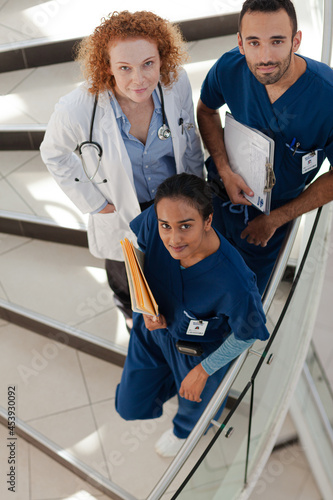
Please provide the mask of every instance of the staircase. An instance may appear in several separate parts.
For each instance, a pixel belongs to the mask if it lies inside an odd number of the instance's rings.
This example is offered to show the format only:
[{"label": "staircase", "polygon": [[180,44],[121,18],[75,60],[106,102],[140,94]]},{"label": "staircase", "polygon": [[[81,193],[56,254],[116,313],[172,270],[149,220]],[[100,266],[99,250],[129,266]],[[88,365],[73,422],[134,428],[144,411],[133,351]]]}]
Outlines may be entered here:
[{"label": "staircase", "polygon": [[[29,452],[32,471],[36,469],[34,458],[44,453],[49,485],[53,480],[48,471],[64,465],[74,482],[83,481],[89,491],[112,498],[142,498],[147,496],[171,461],[155,456],[153,443],[171,425],[176,401],[171,401],[160,420],[129,423],[123,422],[114,410],[114,395],[126,354],[129,337],[123,317],[115,307],[105,274],[103,261],[92,257],[87,248],[86,226],[87,220],[66,197],[49,174],[40,157],[38,150],[49,118],[57,101],[81,82],[81,75],[77,64],[71,60],[73,45],[80,39],[46,39],[42,37],[3,45],[0,53],[2,108],[0,131],[0,334],[2,345],[0,357],[3,372],[7,375],[1,378],[0,416],[2,439],[7,439],[8,388],[14,386],[16,403],[15,428],[22,460],[26,461]],[[181,23],[188,41],[192,60],[187,67],[194,91],[194,100],[198,99],[201,83],[214,58],[235,45],[237,13]],[[39,481],[30,485],[32,498],[45,495]],[[17,464],[19,477],[28,480],[18,457]],[[213,434],[210,430],[198,449],[202,451]],[[213,50],[206,51],[212,37],[217,37]],[[1,498],[8,498],[4,483],[0,488]],[[194,456],[187,464],[186,471],[194,464]],[[21,489],[22,499],[31,498]],[[129,469],[133,480],[128,481]],[[27,452],[27,443],[33,445]]]},{"label": "staircase", "polygon": [[[81,82],[79,68],[71,60],[72,46],[85,33],[75,33],[75,37],[43,36],[42,30],[31,38],[24,36],[0,45],[0,92],[1,96],[0,141],[0,363],[0,438],[2,443],[11,442],[15,458],[15,470],[10,469],[7,450],[2,446],[0,453],[1,470],[12,475],[18,496],[14,497],[4,480],[0,485],[0,498],[19,500],[34,500],[64,498],[129,499],[146,498],[157,500],[163,497],[154,488],[159,479],[171,474],[172,461],[159,458],[154,452],[154,442],[171,424],[177,401],[172,399],[166,406],[164,414],[159,420],[123,422],[114,410],[114,395],[126,354],[129,337],[124,320],[115,307],[107,282],[102,261],[91,256],[87,248],[86,219],[65,196],[47,172],[40,158],[38,149],[50,115],[59,98]],[[208,18],[182,22],[181,27],[189,43],[191,61],[186,67],[192,84],[194,101],[198,99],[202,80],[216,58],[236,44],[237,14],[219,14],[220,2],[214,2],[215,15]],[[234,427],[236,431],[231,439],[221,435],[216,450],[205,459],[203,477],[195,475],[185,493],[194,498],[208,498],[207,483],[214,490],[215,484],[225,475],[225,495],[238,480],[242,489],[243,481],[244,447],[248,425],[250,403],[249,392],[232,415],[229,428]],[[259,433],[269,418],[268,408],[272,407],[271,391],[264,390],[270,377],[277,392],[281,379],[266,364],[258,386],[253,445],[266,438]],[[211,427],[199,441],[163,498],[170,499],[215,435],[216,429],[229,415],[226,409],[216,427]],[[48,14],[51,25],[66,8],[69,15],[62,20],[67,25],[76,3],[57,0],[49,5],[24,2],[24,8],[32,8],[36,20]],[[268,317],[272,331],[278,320],[290,287],[281,283]],[[254,354],[246,359],[247,369],[240,374],[230,393],[236,401],[257,362]],[[258,469],[262,468],[278,434],[276,422],[273,431]],[[12,11],[14,2],[0,2],[3,25]],[[8,410],[15,402],[15,429],[8,427]],[[249,497],[251,485],[244,485],[244,499]],[[17,18],[12,16],[12,27],[17,29]],[[242,2],[228,2],[238,7]],[[60,494],[58,477],[62,477]],[[288,439],[295,437],[293,429]]]}]

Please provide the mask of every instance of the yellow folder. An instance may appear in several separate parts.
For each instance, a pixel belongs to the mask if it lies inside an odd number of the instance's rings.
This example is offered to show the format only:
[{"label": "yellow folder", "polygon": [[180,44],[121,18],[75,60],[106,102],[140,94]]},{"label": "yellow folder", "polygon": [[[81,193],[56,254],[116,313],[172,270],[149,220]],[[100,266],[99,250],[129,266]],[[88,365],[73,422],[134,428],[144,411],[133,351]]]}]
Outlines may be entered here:
[{"label": "yellow folder", "polygon": [[142,313],[154,316],[158,316],[158,306],[155,300],[143,273],[144,253],[134,247],[133,243],[126,238],[120,242],[121,244],[124,256],[125,264],[131,299],[131,307],[134,312]]}]

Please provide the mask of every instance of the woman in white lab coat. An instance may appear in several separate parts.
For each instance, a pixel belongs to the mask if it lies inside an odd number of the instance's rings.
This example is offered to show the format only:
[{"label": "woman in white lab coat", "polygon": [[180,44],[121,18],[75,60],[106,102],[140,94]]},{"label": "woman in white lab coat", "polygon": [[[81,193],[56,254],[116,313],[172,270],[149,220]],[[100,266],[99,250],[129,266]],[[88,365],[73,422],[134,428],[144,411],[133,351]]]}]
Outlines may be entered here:
[{"label": "woman in white lab coat", "polygon": [[192,93],[188,78],[181,66],[186,58],[182,37],[177,27],[150,12],[122,12],[112,14],[97,27],[92,35],[83,40],[78,48],[77,59],[81,62],[86,82],[60,100],[50,120],[41,147],[42,158],[50,172],[63,190],[83,213],[89,213],[88,233],[89,249],[94,256],[106,259],[106,269],[110,286],[113,290],[116,303],[130,323],[131,313],[129,294],[120,242],[124,237],[133,238],[129,225],[130,221],[153,202],[157,186],[167,177],[185,171],[199,176],[203,176],[203,154],[201,144],[194,120]]}]

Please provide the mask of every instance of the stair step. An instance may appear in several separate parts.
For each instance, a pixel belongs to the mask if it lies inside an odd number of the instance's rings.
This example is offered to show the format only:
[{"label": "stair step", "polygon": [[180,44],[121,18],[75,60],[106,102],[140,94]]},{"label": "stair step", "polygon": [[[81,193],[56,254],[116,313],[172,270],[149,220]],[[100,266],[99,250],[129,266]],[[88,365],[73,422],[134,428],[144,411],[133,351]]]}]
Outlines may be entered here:
[{"label": "stair step", "polygon": [[[15,325],[1,323],[1,372],[0,423],[8,427],[8,391],[11,386],[11,399],[15,404],[9,407],[16,413],[10,422],[14,436],[10,438],[9,428],[7,432],[8,439],[14,439],[18,435],[95,487],[115,499],[134,499],[121,487],[111,481],[108,459],[105,455],[103,439],[105,435],[104,425],[99,420],[101,409],[106,402],[113,414],[111,418],[116,418],[113,400],[117,384],[121,376],[121,369],[84,353],[79,352],[64,343],[62,338],[45,340],[38,335]],[[112,438],[112,428],[107,431],[108,439]],[[20,449],[18,449],[18,463],[20,460]],[[108,415],[104,411],[103,420]],[[83,447],[81,441],[86,443]]]},{"label": "stair step", "polygon": [[46,125],[42,125],[41,127],[37,127],[42,130],[37,130],[33,127],[25,126],[23,131],[23,128],[17,125],[14,127],[7,127],[2,126],[0,129],[0,136],[1,140],[0,145],[0,150],[3,151],[26,150],[33,150],[31,151],[39,150],[40,145],[43,140],[46,128]]},{"label": "stair step", "polygon": [[124,346],[117,345],[116,343],[98,337],[80,329],[60,322],[11,303],[4,300],[0,299],[0,317],[4,320],[34,332],[53,340],[55,340],[86,353],[104,360],[121,367],[123,366],[126,358],[127,350]]},{"label": "stair step", "polygon": [[37,238],[57,242],[87,247],[87,237],[86,232],[88,216],[82,214],[63,192],[49,173],[40,156],[39,152],[25,151],[2,151],[0,155],[0,232],[33,238]]},{"label": "stair step", "polygon": [[30,216],[18,213],[12,214],[4,211],[0,211],[0,232],[15,235],[59,243],[68,244],[88,248],[87,232],[84,226],[80,229],[68,228],[60,226],[51,219],[46,219],[36,216]]},{"label": "stair step", "polygon": [[[116,500],[138,500],[120,487],[74,456],[19,419],[16,419],[16,434],[57,462],[100,491],[109,496],[109,498]],[[7,426],[8,418],[6,410],[0,406],[0,424]]]},{"label": "stair step", "polygon": [[85,353],[76,350],[59,340],[46,339],[34,333],[15,325],[2,323],[0,333],[2,346],[0,356],[1,375],[0,380],[0,423],[7,427],[8,387],[14,387],[16,413],[15,432],[86,481],[115,498],[133,499],[146,497],[169,465],[170,461],[156,457],[153,444],[171,424],[177,404],[176,397],[165,405],[164,414],[160,419],[141,422],[126,422],[116,412],[114,399],[117,386],[121,378],[121,368]]},{"label": "stair step", "polygon": [[6,320],[47,337],[61,339],[69,345],[100,358],[122,366],[125,359],[129,337],[124,317],[114,305],[112,293],[108,285],[103,260],[94,258],[86,248],[0,233],[0,317]]},{"label": "stair step", "polygon": [[[82,38],[77,38],[70,39],[59,39],[41,38],[18,42],[0,46],[0,72],[5,72],[67,62],[73,60],[73,50],[75,46]],[[210,16],[204,18],[188,20],[179,22],[180,28],[185,39],[189,42],[195,41],[233,34],[237,33],[238,27],[238,13],[229,13],[229,14]]]}]

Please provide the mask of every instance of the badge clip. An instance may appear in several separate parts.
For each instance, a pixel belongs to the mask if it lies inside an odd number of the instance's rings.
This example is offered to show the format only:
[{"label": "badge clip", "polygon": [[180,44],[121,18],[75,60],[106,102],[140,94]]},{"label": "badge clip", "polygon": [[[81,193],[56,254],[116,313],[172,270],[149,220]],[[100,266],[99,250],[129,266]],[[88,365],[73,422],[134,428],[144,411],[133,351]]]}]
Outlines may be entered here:
[{"label": "badge clip", "polygon": [[276,182],[276,180],[272,165],[267,159],[266,164],[266,180],[265,185],[264,192],[271,192],[271,191],[274,186]]}]

